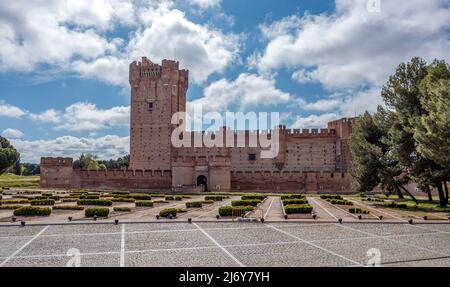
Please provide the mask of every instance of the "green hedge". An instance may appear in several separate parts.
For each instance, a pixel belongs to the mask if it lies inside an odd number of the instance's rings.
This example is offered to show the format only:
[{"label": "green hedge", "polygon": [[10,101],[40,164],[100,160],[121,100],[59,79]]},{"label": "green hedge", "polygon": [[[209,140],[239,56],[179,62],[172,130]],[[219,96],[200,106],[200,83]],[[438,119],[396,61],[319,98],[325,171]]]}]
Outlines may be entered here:
[{"label": "green hedge", "polygon": [[150,195],[146,194],[130,194],[130,197],[136,200],[150,200],[153,198]]},{"label": "green hedge", "polygon": [[0,205],[5,204],[19,204],[30,203],[30,200],[10,200],[6,199],[8,200],[2,200],[0,201]]},{"label": "green hedge", "polygon": [[101,217],[107,217],[109,214],[109,208],[104,208],[94,207],[90,207],[92,208],[87,208],[85,211],[85,216],[88,217],[92,217],[96,216]]},{"label": "green hedge", "polygon": [[212,204],[215,202],[212,200],[204,200],[199,202],[203,203],[201,204]]},{"label": "green hedge", "polygon": [[97,199],[81,199],[77,201],[78,206],[79,205],[89,205],[106,206],[112,206],[112,202],[111,200]]},{"label": "green hedge", "polygon": [[131,208],[127,207],[115,207],[114,206],[113,211],[118,212],[131,212]]},{"label": "green hedge", "polygon": [[286,214],[307,214],[312,213],[313,209],[309,204],[290,204],[292,205],[287,205],[284,207],[285,209]]},{"label": "green hedge", "polygon": [[349,208],[349,212],[353,214],[369,214],[370,212],[366,210],[364,210],[360,208],[352,207],[353,208]]},{"label": "green hedge", "polygon": [[170,217],[168,216],[172,215],[172,217],[176,217],[178,210],[175,208],[167,208],[162,210],[161,210],[159,214],[162,217]]},{"label": "green hedge", "polygon": [[58,206],[53,206],[53,210],[84,210],[84,207],[83,206],[73,205],[60,205]]},{"label": "green hedge", "polygon": [[169,201],[173,200],[180,201],[184,198],[181,196],[165,196],[165,200],[168,201],[169,199]]},{"label": "green hedge", "polygon": [[345,205],[352,206],[353,204],[353,203],[347,200],[343,200],[331,199],[332,200],[328,200],[331,204],[338,205]]},{"label": "green hedge", "polygon": [[4,210],[17,209],[22,207],[24,206],[12,205],[0,205],[0,210]]},{"label": "green hedge", "polygon": [[137,201],[133,198],[124,198],[118,197],[120,198],[114,198],[110,200],[113,202],[133,202]]},{"label": "green hedge", "polygon": [[138,207],[153,207],[153,205],[154,205],[152,201],[135,201],[135,206]]},{"label": "green hedge", "polygon": [[205,200],[220,201],[221,201],[226,198],[228,198],[228,196],[205,196]]},{"label": "green hedge", "polygon": [[407,209],[409,207],[405,204],[401,204],[394,202],[389,202],[391,203],[387,203],[386,206],[386,207],[395,208]]},{"label": "green hedge", "polygon": [[259,200],[235,200],[237,201],[232,201],[231,204],[233,206],[252,206],[256,207],[261,201]]},{"label": "green hedge", "polygon": [[21,207],[17,209],[14,210],[14,215],[17,216],[49,216],[51,213],[51,208],[47,207],[27,206],[23,207]]},{"label": "green hedge", "polygon": [[63,202],[75,202],[79,200],[78,198],[74,197],[65,197],[67,198],[63,198],[62,201]]},{"label": "green hedge", "polygon": [[303,195],[299,194],[293,194],[291,195],[283,195],[281,196],[281,200],[297,199],[303,199],[307,198]]},{"label": "green hedge", "polygon": [[[252,206],[239,206],[235,207],[231,206],[221,206],[219,209],[219,215],[225,217],[234,215],[233,214],[233,210],[238,211],[246,212],[254,210],[254,207]],[[238,213],[237,211],[236,213]]]},{"label": "green hedge", "polygon": [[249,195],[245,195],[241,197],[241,200],[257,200],[262,201],[268,196],[264,195],[250,194]]},{"label": "green hedge", "polygon": [[327,194],[329,195],[321,195],[320,198],[323,199],[332,199],[339,200],[343,200],[342,196],[340,195],[331,195]]},{"label": "green hedge", "polygon": [[42,200],[33,200],[31,201],[31,205],[36,206],[53,205],[55,204],[55,200],[49,199],[44,199]]},{"label": "green hedge", "polygon": [[282,200],[283,205],[296,204],[308,204],[308,201],[305,199],[284,199],[286,200]]},{"label": "green hedge", "polygon": [[131,193],[127,191],[116,191],[111,193],[113,195],[127,195]]},{"label": "green hedge", "polygon": [[194,202],[186,202],[186,208],[202,208],[202,206],[203,202],[201,201],[196,201]]},{"label": "green hedge", "polygon": [[89,195],[83,195],[78,198],[82,199],[98,199],[101,197],[98,195],[91,195],[87,194]]}]

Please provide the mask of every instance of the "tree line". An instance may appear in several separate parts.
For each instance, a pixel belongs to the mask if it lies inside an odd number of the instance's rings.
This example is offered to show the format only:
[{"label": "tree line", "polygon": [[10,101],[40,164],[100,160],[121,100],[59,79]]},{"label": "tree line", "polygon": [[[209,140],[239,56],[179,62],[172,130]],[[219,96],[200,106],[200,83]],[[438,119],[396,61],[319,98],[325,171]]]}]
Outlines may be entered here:
[{"label": "tree line", "polygon": [[117,158],[116,160],[112,159],[108,160],[99,160],[97,156],[92,154],[81,154],[80,158],[73,162],[73,169],[90,170],[102,170],[106,171],[107,170],[114,170],[121,169],[129,165],[130,156],[128,155],[121,157]]},{"label": "tree line", "polygon": [[373,115],[367,112],[356,119],[350,140],[350,148],[352,155],[352,164],[351,173],[356,182],[358,191],[363,192],[371,191],[377,187],[386,192],[395,193],[402,199],[404,193],[408,194],[413,200],[417,202],[416,198],[403,186],[414,182],[420,190],[428,194],[428,199],[432,200],[431,189],[436,188],[438,192],[440,205],[444,207],[448,204],[448,182],[450,178],[450,67],[445,61],[435,60],[429,65],[422,59],[417,57],[408,62],[400,64],[381,90],[381,96],[384,102],[384,106],[379,106]]}]

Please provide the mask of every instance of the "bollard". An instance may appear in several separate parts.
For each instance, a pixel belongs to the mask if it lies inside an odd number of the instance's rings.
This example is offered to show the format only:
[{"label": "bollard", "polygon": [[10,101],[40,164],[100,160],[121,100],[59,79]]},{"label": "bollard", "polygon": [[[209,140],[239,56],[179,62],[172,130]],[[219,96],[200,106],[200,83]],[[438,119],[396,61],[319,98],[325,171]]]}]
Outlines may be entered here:
[{"label": "bollard", "polygon": [[362,220],[362,215],[358,215],[358,219],[361,220]]},{"label": "bollard", "polygon": [[316,214],[313,214],[313,218],[314,220],[318,217],[317,216]]},{"label": "bollard", "polygon": [[188,218],[188,223],[192,223],[192,218]]},{"label": "bollard", "polygon": [[21,225],[23,228],[26,224],[26,222],[25,221],[21,221]]},{"label": "bollard", "polygon": [[426,221],[428,218],[429,217],[425,216],[422,218]]},{"label": "bollard", "polygon": [[16,217],[13,217],[11,218],[12,222],[16,222]]},{"label": "bollard", "polygon": [[409,224],[413,224],[413,219],[409,219],[408,223],[409,221]]},{"label": "bollard", "polygon": [[342,219],[342,218],[339,218],[338,221],[341,225],[343,220]]},{"label": "bollard", "polygon": [[172,213],[171,215],[170,213],[168,218],[170,219],[173,219]]},{"label": "bollard", "polygon": [[156,215],[156,219],[159,220],[160,218],[160,216],[158,215]]},{"label": "bollard", "polygon": [[284,216],[285,220],[289,219],[288,218],[288,215],[286,213]]},{"label": "bollard", "polygon": [[383,216],[381,214],[379,217],[379,220],[383,220]]},{"label": "bollard", "polygon": [[69,223],[70,222],[71,222],[73,218],[70,216],[68,218]]},{"label": "bollard", "polygon": [[117,219],[114,220],[115,225],[118,225],[119,224],[119,220]]},{"label": "bollard", "polygon": [[216,215],[216,219],[219,220],[220,219],[220,215]]},{"label": "bollard", "polygon": [[261,218],[260,221],[262,223],[264,223],[265,219],[263,218]]},{"label": "bollard", "polygon": [[94,215],[93,218],[94,221],[98,220],[97,219],[97,215]]}]

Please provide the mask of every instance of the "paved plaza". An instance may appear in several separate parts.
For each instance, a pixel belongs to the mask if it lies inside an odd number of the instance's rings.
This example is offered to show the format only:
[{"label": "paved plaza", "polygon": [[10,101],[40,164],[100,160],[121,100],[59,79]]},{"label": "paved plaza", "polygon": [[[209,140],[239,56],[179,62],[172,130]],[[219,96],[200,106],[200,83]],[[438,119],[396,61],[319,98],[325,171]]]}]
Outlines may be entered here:
[{"label": "paved plaza", "polygon": [[132,223],[116,224],[99,222],[87,224],[39,225],[29,225],[22,227],[15,225],[0,227],[0,267],[27,266],[113,266],[117,267],[148,266],[246,266],[253,267],[276,266],[366,266],[373,263],[374,256],[380,255],[377,262],[384,266],[450,266],[450,224],[366,223],[292,223],[286,222],[260,223],[214,222]]}]

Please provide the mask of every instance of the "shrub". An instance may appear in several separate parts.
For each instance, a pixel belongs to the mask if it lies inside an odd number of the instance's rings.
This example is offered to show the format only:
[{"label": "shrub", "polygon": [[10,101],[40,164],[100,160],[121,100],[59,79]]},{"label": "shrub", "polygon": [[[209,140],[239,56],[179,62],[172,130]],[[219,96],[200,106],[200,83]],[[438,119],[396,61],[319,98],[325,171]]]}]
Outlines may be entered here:
[{"label": "shrub", "polygon": [[136,200],[150,200],[152,199],[150,195],[146,194],[131,194],[130,197]]},{"label": "shrub", "polygon": [[165,200],[167,201],[174,200],[174,197],[172,196],[165,196]]},{"label": "shrub", "polygon": [[45,199],[41,200],[33,200],[31,201],[31,205],[36,206],[49,205],[53,205],[55,204],[55,200],[49,199]]},{"label": "shrub", "polygon": [[63,198],[62,201],[63,202],[75,202],[79,199],[75,197],[65,197],[67,198]]},{"label": "shrub", "polygon": [[116,191],[111,193],[113,195],[127,195],[131,193],[127,191]]},{"label": "shrub", "polygon": [[135,201],[135,206],[138,207],[153,207],[153,202],[151,201]]},{"label": "shrub", "polygon": [[58,206],[53,206],[53,210],[84,210],[84,207],[83,206],[73,205],[60,205]]},{"label": "shrub", "polygon": [[369,211],[365,210],[360,209],[362,208],[351,207],[350,209],[349,207],[349,212],[353,214],[369,214]]},{"label": "shrub", "polygon": [[225,196],[205,196],[205,200],[220,201],[221,201],[225,198],[228,198]]},{"label": "shrub", "polygon": [[342,196],[340,195],[321,195],[320,198],[323,199],[332,199],[339,200],[343,200]]},{"label": "shrub", "polygon": [[212,204],[215,202],[212,200],[204,200],[199,202],[203,203],[201,204]]},{"label": "shrub", "polygon": [[89,205],[106,206],[112,206],[112,202],[111,200],[99,199],[81,199],[77,201],[78,206],[79,205]]},{"label": "shrub", "polygon": [[292,195],[285,195],[281,196],[281,200],[299,199],[305,199],[305,196],[300,194],[296,194]]},{"label": "shrub", "polygon": [[186,202],[186,208],[202,208],[202,206],[203,202],[201,201],[196,201],[194,202]]},{"label": "shrub", "polygon": [[389,203],[385,206],[392,208],[397,208],[406,209],[409,207],[405,204],[399,204],[395,202],[391,202]]},{"label": "shrub", "polygon": [[0,210],[16,209],[20,208],[23,206],[13,205],[0,205]]},{"label": "shrub", "polygon": [[328,200],[331,204],[340,205],[345,205],[352,206],[353,204],[353,203],[347,200],[343,200],[331,199],[333,200]]},{"label": "shrub", "polygon": [[313,207],[308,204],[290,204],[292,205],[287,205],[285,206],[285,210],[286,214],[305,214],[312,213]]},{"label": "shrub", "polygon": [[110,200],[113,202],[133,202],[137,201],[133,198],[114,198]]},{"label": "shrub", "polygon": [[282,200],[283,205],[296,204],[308,204],[308,201],[305,199],[284,199],[286,200]]},{"label": "shrub", "polygon": [[252,194],[248,195],[245,195],[241,197],[241,200],[257,200],[262,201],[268,196],[263,195]]},{"label": "shrub", "polygon": [[30,200],[3,200],[0,202],[0,206],[2,204],[19,204],[30,203]]},{"label": "shrub", "polygon": [[224,217],[231,216],[233,215],[233,211],[239,211],[246,212],[254,210],[254,207],[252,206],[239,206],[235,207],[231,206],[221,206],[219,209],[219,215]]},{"label": "shrub", "polygon": [[83,195],[78,198],[82,199],[99,199],[99,196],[97,195]]},{"label": "shrub", "polygon": [[115,207],[112,209],[116,212],[131,212],[131,208],[127,207]]},{"label": "shrub", "polygon": [[185,213],[188,211],[185,209],[181,208],[177,208],[177,213]]},{"label": "shrub", "polygon": [[177,213],[178,210],[175,208],[167,208],[162,210],[161,210],[159,214],[161,218],[162,217],[170,217],[168,216],[172,215],[172,217],[176,217]]},{"label": "shrub", "polygon": [[14,215],[17,216],[49,216],[51,213],[51,208],[47,207],[26,206],[25,206],[14,210]]},{"label": "shrub", "polygon": [[96,216],[101,217],[107,217],[109,214],[109,208],[101,208],[96,207],[92,208],[87,208],[85,211],[85,216],[88,217],[92,217]]},{"label": "shrub", "polygon": [[157,203],[170,203],[168,201],[164,200],[156,200],[152,202],[156,204]]},{"label": "shrub", "polygon": [[259,200],[236,200],[231,202],[232,206],[252,206],[256,207],[261,201]]}]

